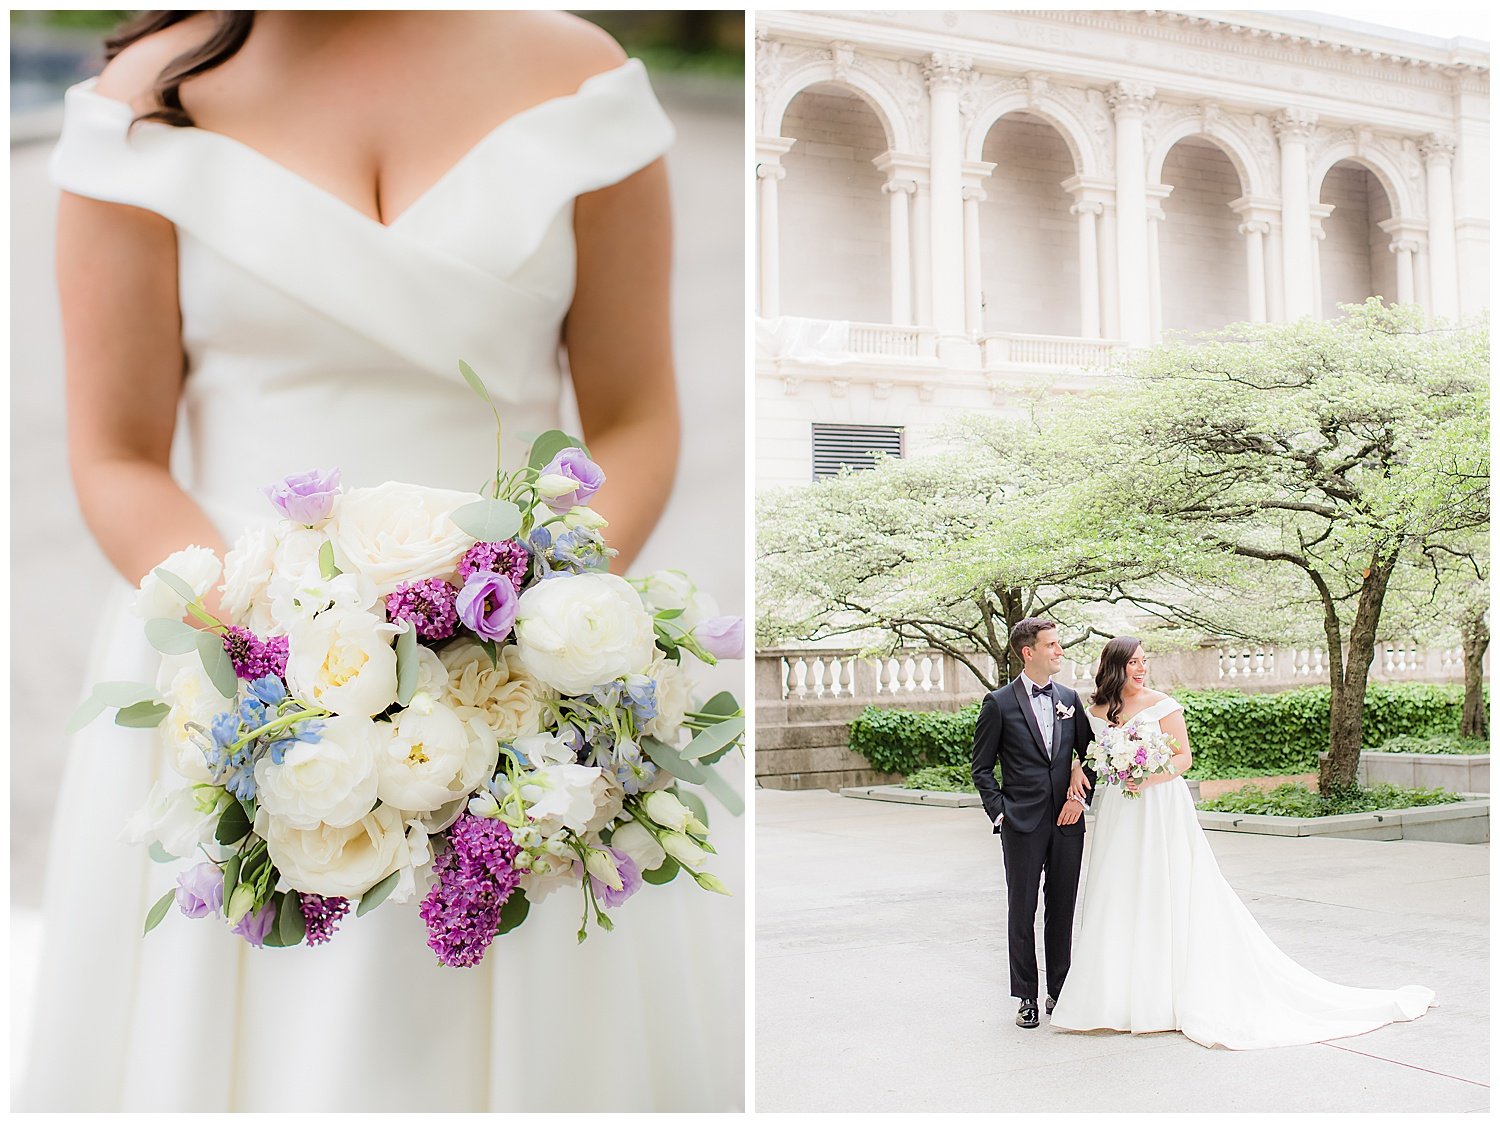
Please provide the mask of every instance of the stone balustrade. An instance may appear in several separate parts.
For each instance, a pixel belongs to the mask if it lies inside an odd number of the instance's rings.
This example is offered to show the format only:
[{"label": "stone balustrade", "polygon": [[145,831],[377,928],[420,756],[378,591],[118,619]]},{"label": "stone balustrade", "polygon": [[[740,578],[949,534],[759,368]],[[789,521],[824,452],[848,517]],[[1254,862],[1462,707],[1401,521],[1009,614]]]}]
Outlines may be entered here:
[{"label": "stone balustrade", "polygon": [[865,356],[903,358],[935,358],[937,353],[938,333],[936,329],[884,324],[850,322],[847,348],[854,355]]},{"label": "stone balustrade", "polygon": [[980,336],[985,367],[992,370],[1022,368],[1063,369],[1089,371],[1105,371],[1126,357],[1127,345],[1122,341],[1012,333],[989,333]]}]

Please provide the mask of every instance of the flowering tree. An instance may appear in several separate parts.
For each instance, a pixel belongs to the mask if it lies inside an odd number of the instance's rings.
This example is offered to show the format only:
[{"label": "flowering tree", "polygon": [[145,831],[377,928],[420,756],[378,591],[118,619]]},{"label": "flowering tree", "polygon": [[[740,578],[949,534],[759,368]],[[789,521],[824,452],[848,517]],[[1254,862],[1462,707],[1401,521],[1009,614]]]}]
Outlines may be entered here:
[{"label": "flowering tree", "polygon": [[1289,325],[1238,325],[1140,354],[1107,411],[1089,411],[1094,437],[1084,445],[1100,495],[1127,510],[1148,542],[1179,534],[1193,549],[1216,553],[1224,565],[1294,575],[1312,597],[1329,653],[1332,706],[1330,758],[1319,779],[1324,792],[1354,783],[1360,746],[1365,689],[1386,599],[1398,567],[1488,528],[1487,327],[1424,329],[1418,309],[1385,307],[1376,297],[1330,322],[1305,320]]}]

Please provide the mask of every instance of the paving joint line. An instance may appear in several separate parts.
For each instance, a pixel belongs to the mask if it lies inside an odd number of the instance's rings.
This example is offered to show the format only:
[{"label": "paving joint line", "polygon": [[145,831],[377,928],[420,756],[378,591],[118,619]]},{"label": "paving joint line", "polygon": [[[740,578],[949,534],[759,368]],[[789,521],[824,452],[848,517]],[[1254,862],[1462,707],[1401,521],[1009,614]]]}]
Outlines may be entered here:
[{"label": "paving joint line", "polygon": [[1320,1042],[1324,1046],[1382,1062],[1389,1063],[1479,1087],[1490,1089],[1489,1084],[1450,1074],[1391,1058],[1368,1053],[1331,1042]]}]

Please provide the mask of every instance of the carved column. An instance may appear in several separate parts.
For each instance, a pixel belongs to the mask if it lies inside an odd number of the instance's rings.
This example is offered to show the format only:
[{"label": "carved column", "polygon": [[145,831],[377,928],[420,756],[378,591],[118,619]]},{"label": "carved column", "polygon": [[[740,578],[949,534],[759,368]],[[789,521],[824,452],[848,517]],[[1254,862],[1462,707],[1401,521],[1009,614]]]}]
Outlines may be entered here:
[{"label": "carved column", "polygon": [[915,181],[908,179],[890,179],[882,187],[890,202],[891,304],[891,323],[899,325],[912,324],[910,219],[909,212],[910,199],[916,189]]},{"label": "carved column", "polygon": [[1112,202],[1106,201],[1101,219],[1101,237],[1100,248],[1102,325],[1105,338],[1116,340],[1121,338],[1120,320],[1119,273],[1117,258],[1118,244],[1115,208]]},{"label": "carved column", "polygon": [[970,335],[976,336],[983,331],[982,275],[979,218],[979,205],[987,196],[981,187],[970,185],[962,188],[964,230],[965,324]]},{"label": "carved column", "polygon": [[1321,271],[1321,244],[1327,236],[1322,223],[1332,214],[1335,208],[1332,204],[1316,204],[1308,208],[1310,234],[1309,262],[1310,266],[1310,315],[1318,319],[1324,319],[1326,314]]},{"label": "carved column", "polygon": [[972,66],[969,56],[935,52],[923,67],[930,93],[932,290],[936,325],[943,336],[956,337],[964,335],[966,314],[963,288],[965,283],[962,175],[960,89]]},{"label": "carved column", "polygon": [[1270,223],[1263,221],[1253,221],[1240,224],[1237,231],[1246,238],[1247,286],[1250,322],[1267,323],[1265,255],[1264,241],[1270,231]]},{"label": "carved column", "polygon": [[1283,244],[1283,282],[1286,320],[1292,321],[1315,313],[1311,292],[1312,270],[1312,236],[1309,209],[1309,172],[1307,158],[1307,145],[1317,121],[1316,115],[1308,111],[1294,108],[1283,111],[1274,118],[1274,127],[1280,141]]},{"label": "carved column", "polygon": [[1143,137],[1143,118],[1155,94],[1154,87],[1133,81],[1125,81],[1111,85],[1106,95],[1116,121],[1116,227],[1120,336],[1132,346],[1148,346],[1152,335],[1152,313],[1148,278],[1142,275],[1144,265],[1149,273],[1149,238],[1146,195],[1146,179]]},{"label": "carved column", "polygon": [[935,326],[935,318],[933,310],[932,274],[930,185],[919,179],[913,202],[914,251],[913,262],[913,285],[915,292],[916,323],[925,327]]},{"label": "carved column", "polygon": [[1428,281],[1421,275],[1427,263],[1418,261],[1417,256],[1425,251],[1428,238],[1428,227],[1420,221],[1393,217],[1378,223],[1379,227],[1390,236],[1389,251],[1396,256],[1397,304],[1420,304],[1426,312],[1431,313],[1422,300],[1431,298]]},{"label": "carved column", "polygon": [[1415,239],[1394,239],[1389,246],[1389,251],[1396,255],[1397,304],[1409,304],[1415,302],[1415,290],[1413,264],[1413,255],[1418,247]]},{"label": "carved column", "polygon": [[1165,211],[1161,204],[1173,189],[1171,185],[1155,184],[1147,187],[1147,235],[1148,291],[1150,314],[1151,343],[1161,343],[1163,332],[1163,302],[1160,254],[1160,229],[1166,218]]},{"label": "carved column", "polygon": [[1097,225],[1105,207],[1099,200],[1075,203],[1069,211],[1079,219],[1079,277],[1081,320],[1081,333],[1084,338],[1097,339],[1101,337],[1098,236]]},{"label": "carved column", "polygon": [[1452,165],[1456,147],[1454,137],[1433,134],[1425,137],[1419,145],[1419,151],[1425,161],[1428,205],[1428,259],[1431,278],[1430,287],[1431,315],[1451,319],[1459,315],[1457,253]]},{"label": "carved column", "polygon": [[1284,266],[1282,250],[1282,237],[1280,221],[1278,217],[1270,220],[1270,230],[1267,240],[1267,296],[1268,312],[1271,322],[1287,322],[1284,294]]},{"label": "carved column", "polygon": [[769,319],[779,316],[779,227],[778,182],[785,177],[786,171],[780,160],[795,144],[794,138],[762,137],[757,139],[757,162],[756,173],[759,185],[759,312],[761,317]]}]

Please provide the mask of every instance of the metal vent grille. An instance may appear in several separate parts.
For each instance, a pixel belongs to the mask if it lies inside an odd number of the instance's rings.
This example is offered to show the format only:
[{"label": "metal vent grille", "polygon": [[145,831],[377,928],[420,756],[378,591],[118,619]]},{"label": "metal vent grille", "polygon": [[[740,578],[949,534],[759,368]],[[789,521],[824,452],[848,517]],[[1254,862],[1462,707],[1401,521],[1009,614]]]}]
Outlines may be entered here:
[{"label": "metal vent grille", "polygon": [[836,475],[843,466],[858,470],[867,470],[874,466],[873,454],[878,452],[894,457],[902,457],[904,453],[904,427],[896,426],[825,424],[813,423],[813,475],[815,479]]}]

